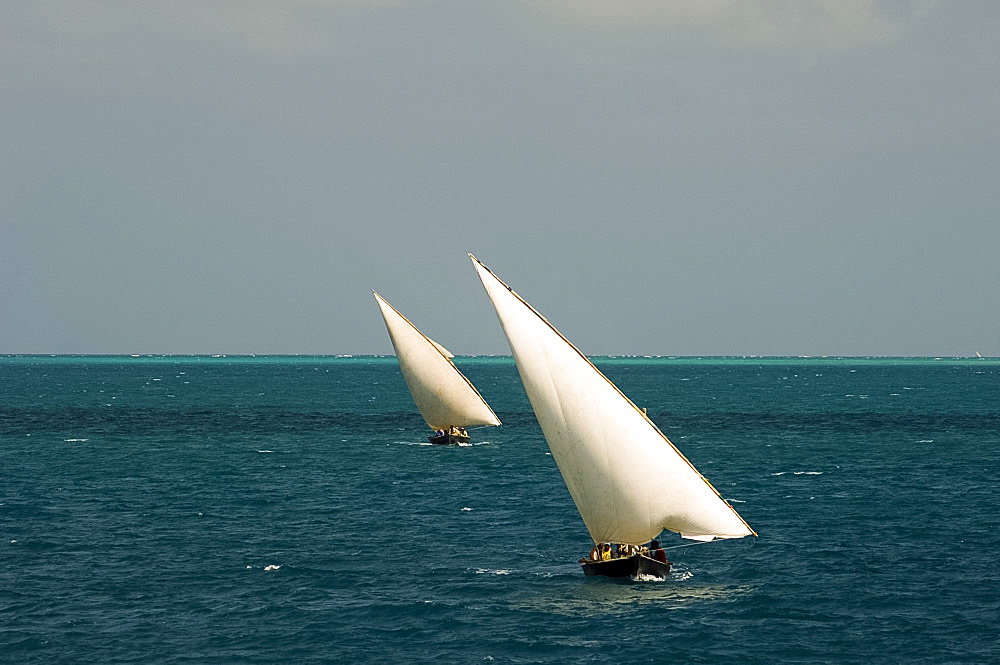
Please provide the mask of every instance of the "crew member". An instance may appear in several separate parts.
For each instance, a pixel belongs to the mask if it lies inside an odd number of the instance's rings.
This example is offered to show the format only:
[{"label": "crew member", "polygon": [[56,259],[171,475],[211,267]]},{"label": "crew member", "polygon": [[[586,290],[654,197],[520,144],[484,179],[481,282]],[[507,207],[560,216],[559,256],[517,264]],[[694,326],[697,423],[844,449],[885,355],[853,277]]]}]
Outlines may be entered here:
[{"label": "crew member", "polygon": [[663,563],[667,563],[667,558],[657,539],[653,539],[650,543],[649,548],[653,559],[654,559]]}]

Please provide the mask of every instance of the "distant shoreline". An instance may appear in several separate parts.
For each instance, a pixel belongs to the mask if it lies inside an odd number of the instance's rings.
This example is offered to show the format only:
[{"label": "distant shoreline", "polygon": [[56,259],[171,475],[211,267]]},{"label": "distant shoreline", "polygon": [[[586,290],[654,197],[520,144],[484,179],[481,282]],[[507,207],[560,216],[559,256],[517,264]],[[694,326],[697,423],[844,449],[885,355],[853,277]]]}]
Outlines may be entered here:
[{"label": "distant shoreline", "polygon": [[[602,354],[586,356],[597,363],[649,363],[706,364],[755,363],[778,364],[884,363],[969,363],[1000,362],[1000,358],[969,356],[868,356],[804,355],[655,355]],[[0,362],[32,361],[57,362],[77,361],[98,362],[119,361],[130,362],[285,362],[294,361],[325,362],[396,362],[396,356],[391,354],[55,354],[33,353],[0,353]],[[469,354],[455,356],[456,362],[514,362],[509,354],[486,355]]]}]

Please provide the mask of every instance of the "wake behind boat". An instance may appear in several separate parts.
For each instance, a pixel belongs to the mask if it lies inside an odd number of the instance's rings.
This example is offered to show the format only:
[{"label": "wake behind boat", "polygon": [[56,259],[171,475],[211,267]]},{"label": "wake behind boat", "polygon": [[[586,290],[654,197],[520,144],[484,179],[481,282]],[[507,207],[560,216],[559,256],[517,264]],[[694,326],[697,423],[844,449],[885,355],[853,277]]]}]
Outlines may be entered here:
[{"label": "wake behind boat", "polygon": [[455,366],[451,360],[454,356],[445,348],[422,333],[379,294],[372,291],[382,314],[405,381],[417,408],[430,428],[436,431],[427,439],[433,444],[457,444],[471,441],[466,428],[472,426],[500,426],[500,421],[473,385]]},{"label": "wake behind boat", "polygon": [[585,574],[615,577],[666,577],[671,566],[654,539],[665,529],[678,533],[684,538],[700,541],[756,535],[750,527],[646,416],[547,320],[471,254],[471,258],[497,314],[512,351],[524,388],[559,470],[595,545],[589,557],[580,560]]}]

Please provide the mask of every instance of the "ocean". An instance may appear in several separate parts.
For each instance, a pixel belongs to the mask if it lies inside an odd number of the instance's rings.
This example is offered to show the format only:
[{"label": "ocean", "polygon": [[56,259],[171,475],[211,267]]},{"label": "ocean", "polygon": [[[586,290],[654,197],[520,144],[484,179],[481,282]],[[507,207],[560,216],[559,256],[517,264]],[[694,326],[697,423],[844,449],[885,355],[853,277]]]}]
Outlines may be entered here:
[{"label": "ocean", "polygon": [[469,447],[431,446],[393,357],[26,356],[0,355],[0,662],[11,663],[950,663],[1000,663],[1000,498],[1000,360],[946,358],[593,358],[595,364],[633,400],[733,505],[760,537],[691,545],[667,532],[661,538],[675,567],[664,582],[637,582],[584,577],[576,562],[592,545],[544,441],[510,357],[458,357],[454,362],[479,389],[505,425],[472,430]]}]

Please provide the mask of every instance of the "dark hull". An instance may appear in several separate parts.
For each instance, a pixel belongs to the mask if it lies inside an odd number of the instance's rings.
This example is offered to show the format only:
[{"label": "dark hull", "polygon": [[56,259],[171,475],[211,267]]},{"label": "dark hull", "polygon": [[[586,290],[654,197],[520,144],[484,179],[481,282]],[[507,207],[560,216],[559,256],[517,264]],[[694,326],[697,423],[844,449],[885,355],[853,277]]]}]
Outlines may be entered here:
[{"label": "dark hull", "polygon": [[469,436],[465,436],[449,434],[445,434],[440,436],[432,436],[428,437],[429,442],[436,445],[447,445],[451,444],[455,445],[463,443],[467,443],[471,440]]},{"label": "dark hull", "polygon": [[585,576],[603,576],[619,578],[653,577],[663,579],[670,573],[671,562],[664,563],[640,554],[629,557],[612,559],[605,561],[594,561],[586,559],[582,560],[581,563]]}]

